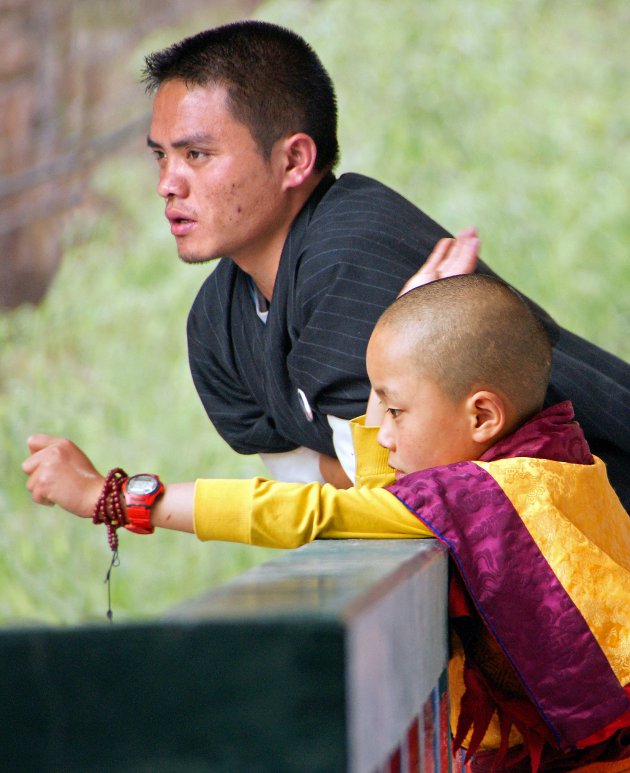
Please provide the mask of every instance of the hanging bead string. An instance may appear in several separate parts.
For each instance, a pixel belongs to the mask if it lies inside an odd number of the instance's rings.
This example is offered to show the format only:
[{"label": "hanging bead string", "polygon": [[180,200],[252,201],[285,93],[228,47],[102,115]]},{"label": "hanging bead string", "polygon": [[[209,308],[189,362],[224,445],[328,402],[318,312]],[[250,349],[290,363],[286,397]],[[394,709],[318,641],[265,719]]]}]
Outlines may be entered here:
[{"label": "hanging bead string", "polygon": [[113,614],[111,600],[111,572],[113,568],[121,565],[117,549],[113,554],[104,582],[107,586],[107,592],[108,606],[106,616],[110,623],[113,623]]},{"label": "hanging bead string", "polygon": [[122,485],[128,476],[125,471],[120,468],[114,468],[108,472],[103,488],[96,504],[92,520],[94,524],[105,523],[107,530],[108,543],[113,554],[104,582],[107,584],[108,600],[107,618],[113,623],[113,613],[111,607],[111,572],[113,567],[119,565],[118,547],[119,545],[117,529],[127,523],[121,503]]}]

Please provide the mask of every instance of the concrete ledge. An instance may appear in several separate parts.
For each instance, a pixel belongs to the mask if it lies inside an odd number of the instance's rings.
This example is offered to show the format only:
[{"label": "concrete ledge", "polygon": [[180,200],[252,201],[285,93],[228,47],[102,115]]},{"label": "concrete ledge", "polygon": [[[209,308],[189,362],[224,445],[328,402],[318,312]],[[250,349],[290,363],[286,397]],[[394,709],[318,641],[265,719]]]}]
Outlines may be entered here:
[{"label": "concrete ledge", "polygon": [[368,773],[382,766],[426,703],[446,664],[446,552],[433,540],[321,541],[282,555],[199,599],[176,608],[164,620],[150,624],[0,631],[0,691],[2,695],[0,765],[1,770],[76,773],[117,770],[123,773],[261,773],[350,771]]}]

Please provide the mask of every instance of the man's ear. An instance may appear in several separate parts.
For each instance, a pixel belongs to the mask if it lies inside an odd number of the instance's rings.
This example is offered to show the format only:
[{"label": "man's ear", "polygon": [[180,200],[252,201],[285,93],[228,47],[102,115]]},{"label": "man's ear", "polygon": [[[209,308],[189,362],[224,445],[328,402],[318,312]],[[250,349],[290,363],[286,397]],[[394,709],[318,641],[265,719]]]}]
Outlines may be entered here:
[{"label": "man's ear", "polygon": [[283,142],[283,150],[285,167],[284,172],[284,190],[298,187],[312,175],[315,166],[317,154],[317,148],[315,142],[307,133],[297,133],[286,138]]},{"label": "man's ear", "polygon": [[470,420],[471,438],[474,442],[485,445],[490,445],[498,440],[506,429],[508,418],[507,406],[503,398],[495,392],[482,390],[475,393],[468,398],[467,404]]}]

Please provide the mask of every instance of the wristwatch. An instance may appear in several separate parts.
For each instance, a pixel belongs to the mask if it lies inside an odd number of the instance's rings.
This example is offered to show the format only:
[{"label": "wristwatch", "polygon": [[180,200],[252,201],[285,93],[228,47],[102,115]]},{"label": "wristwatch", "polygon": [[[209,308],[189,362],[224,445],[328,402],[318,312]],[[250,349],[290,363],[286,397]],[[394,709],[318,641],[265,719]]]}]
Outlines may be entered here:
[{"label": "wristwatch", "polygon": [[121,484],[125,499],[127,522],[124,527],[135,534],[150,534],[154,533],[154,527],[151,523],[151,509],[157,498],[163,494],[164,487],[158,476],[144,473],[129,477]]}]

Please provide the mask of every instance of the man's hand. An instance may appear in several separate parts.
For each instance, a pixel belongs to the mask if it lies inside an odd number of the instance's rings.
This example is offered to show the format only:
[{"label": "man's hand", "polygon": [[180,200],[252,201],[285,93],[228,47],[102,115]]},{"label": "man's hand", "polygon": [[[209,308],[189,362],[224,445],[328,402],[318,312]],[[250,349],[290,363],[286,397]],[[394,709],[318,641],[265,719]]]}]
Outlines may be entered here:
[{"label": "man's hand", "polygon": [[476,269],[480,242],[476,228],[470,227],[459,232],[456,238],[446,238],[439,240],[428,259],[419,270],[405,284],[398,295],[400,296],[419,286],[447,277],[471,273]]},{"label": "man's hand", "polygon": [[22,469],[28,476],[27,487],[36,503],[48,505],[58,504],[69,512],[84,518],[91,517],[104,484],[104,479],[81,450],[68,439],[41,434],[36,434],[27,439],[31,456],[22,463]]},{"label": "man's hand", "polygon": [[[439,240],[429,257],[420,269],[405,283],[398,296],[399,297],[415,288],[437,280],[453,276],[471,273],[475,270],[478,260],[480,242],[476,227],[469,227],[459,232],[456,238],[446,238]],[[384,409],[372,389],[367,405],[365,420],[366,426],[381,426],[384,415]]]}]

